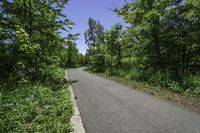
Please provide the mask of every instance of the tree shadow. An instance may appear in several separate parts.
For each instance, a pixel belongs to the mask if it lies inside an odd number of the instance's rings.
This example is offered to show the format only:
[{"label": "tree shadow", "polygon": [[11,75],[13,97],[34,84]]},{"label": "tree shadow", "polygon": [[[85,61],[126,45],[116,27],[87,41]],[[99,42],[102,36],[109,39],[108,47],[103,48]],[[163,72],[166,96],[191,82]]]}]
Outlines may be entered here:
[{"label": "tree shadow", "polygon": [[68,81],[69,84],[77,83],[79,81],[77,80],[71,80],[73,81]]}]

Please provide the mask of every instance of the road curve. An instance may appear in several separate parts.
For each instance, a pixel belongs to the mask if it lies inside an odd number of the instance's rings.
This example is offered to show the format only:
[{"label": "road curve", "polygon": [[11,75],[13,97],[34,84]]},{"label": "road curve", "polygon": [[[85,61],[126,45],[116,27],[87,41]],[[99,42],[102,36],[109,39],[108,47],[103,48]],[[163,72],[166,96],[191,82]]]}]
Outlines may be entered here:
[{"label": "road curve", "polygon": [[148,95],[121,84],[114,81],[102,78],[90,73],[84,71],[80,68],[76,69],[69,69],[68,72],[73,89],[75,94],[77,98],[78,105],[82,116],[84,125],[87,133],[200,133],[200,115],[193,112],[188,111],[170,104]]}]

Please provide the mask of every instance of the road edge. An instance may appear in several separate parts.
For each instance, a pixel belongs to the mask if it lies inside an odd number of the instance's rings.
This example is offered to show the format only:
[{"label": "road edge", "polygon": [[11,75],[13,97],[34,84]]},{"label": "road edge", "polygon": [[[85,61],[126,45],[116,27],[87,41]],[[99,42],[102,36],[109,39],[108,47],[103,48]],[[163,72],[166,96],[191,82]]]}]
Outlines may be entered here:
[{"label": "road edge", "polygon": [[[198,98],[194,96],[190,96],[190,98],[187,97],[187,95],[180,94],[171,92],[168,90],[160,88],[162,89],[160,90],[155,88],[157,87],[149,85],[146,86],[139,83],[139,86],[131,83],[133,81],[129,80],[125,79],[126,80],[120,80],[125,78],[120,77],[110,76],[105,75],[105,73],[100,73],[94,72],[90,70],[84,69],[83,71],[90,73],[108,80],[114,81],[121,84],[129,87],[132,89],[134,89],[148,95],[161,100],[168,103],[172,104],[180,108],[184,109],[188,111],[191,111],[197,114],[200,114],[200,108],[198,108],[198,104],[197,107],[195,104],[196,103],[198,103],[199,99]],[[194,104],[191,104],[189,103],[190,101]],[[194,102],[193,99],[197,101],[195,101],[195,103]]]},{"label": "road edge", "polygon": [[[83,122],[79,109],[74,93],[74,92],[70,83],[69,82],[68,86],[71,96],[71,101],[73,105],[74,112],[70,120],[71,123],[73,127],[73,131],[70,133],[85,133],[85,129],[83,123]],[[70,79],[68,75],[67,70],[65,70],[65,77],[67,81],[70,81]]]}]

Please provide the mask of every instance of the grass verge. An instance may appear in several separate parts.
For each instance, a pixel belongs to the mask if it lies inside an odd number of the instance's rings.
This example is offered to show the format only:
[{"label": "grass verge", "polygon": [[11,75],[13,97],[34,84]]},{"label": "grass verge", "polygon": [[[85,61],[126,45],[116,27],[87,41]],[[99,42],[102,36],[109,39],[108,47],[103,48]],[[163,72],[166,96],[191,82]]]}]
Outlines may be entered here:
[{"label": "grass verge", "polygon": [[136,80],[128,80],[122,77],[116,76],[115,75],[111,76],[106,75],[106,73],[99,73],[86,68],[85,71],[96,74],[96,75],[109,79],[113,80],[118,82],[129,86],[133,88],[146,93],[150,95],[152,95],[156,97],[165,101],[170,102],[177,105],[177,106],[188,109],[189,110],[194,111],[198,113],[200,113],[200,98],[197,96],[191,95],[186,92],[182,93],[176,93],[171,91],[167,89],[157,87],[149,85],[148,83],[135,81]]},{"label": "grass verge", "polygon": [[[6,90],[3,88],[0,89],[0,133],[9,132],[21,132],[19,133],[28,132],[39,132],[64,133],[62,132],[69,133],[71,129],[70,119],[72,115],[73,111],[70,95],[69,91],[68,91],[66,82],[60,83],[54,82],[51,78],[52,81],[50,86],[50,79],[49,82],[41,82],[31,83],[33,82],[24,83],[16,88],[12,90]],[[62,74],[56,77],[63,76],[64,71],[59,68],[54,68],[57,69],[61,72],[62,70]]]}]

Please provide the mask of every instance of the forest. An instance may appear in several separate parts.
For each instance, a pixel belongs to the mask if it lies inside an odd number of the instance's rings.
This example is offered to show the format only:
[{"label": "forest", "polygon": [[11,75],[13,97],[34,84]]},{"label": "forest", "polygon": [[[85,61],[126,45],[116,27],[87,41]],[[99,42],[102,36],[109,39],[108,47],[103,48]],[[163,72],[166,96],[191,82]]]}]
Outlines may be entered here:
[{"label": "forest", "polygon": [[[76,41],[79,37],[80,33],[74,34],[71,31],[74,24],[62,11],[70,0],[1,0],[0,3],[0,132],[72,132],[72,127],[69,121],[74,111],[70,98],[70,93],[68,89],[68,83],[65,78],[66,68],[73,68],[85,66],[94,72],[103,73],[108,76],[116,76],[126,80],[149,84],[151,86],[166,90],[175,93],[182,94],[188,96],[200,97],[200,0],[131,0],[131,2],[127,2],[120,8],[112,9],[112,12],[122,18],[124,23],[117,23],[108,29],[105,29],[101,22],[90,17],[88,20],[88,29],[84,32],[85,42],[88,47],[85,55],[79,52]],[[66,36],[62,36],[63,31]]]},{"label": "forest", "polygon": [[157,87],[164,88],[177,93],[185,93],[198,96],[200,95],[200,16],[200,0],[159,0],[161,1],[153,0],[134,0],[131,2],[126,4],[121,8],[112,9],[113,11],[122,18],[126,25],[118,23],[114,25],[106,31],[100,21],[89,18],[88,23],[88,28],[85,33],[85,39],[89,48],[85,56],[88,66],[93,70],[97,72],[102,72],[109,76],[117,76],[129,80],[133,80],[139,82],[144,82]]}]

